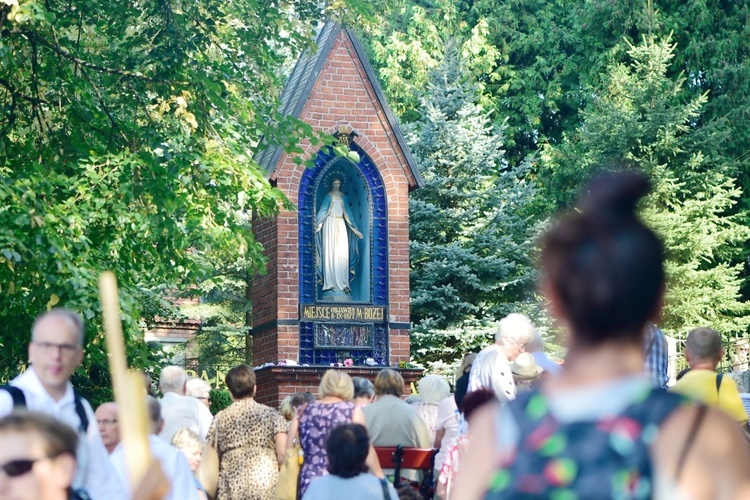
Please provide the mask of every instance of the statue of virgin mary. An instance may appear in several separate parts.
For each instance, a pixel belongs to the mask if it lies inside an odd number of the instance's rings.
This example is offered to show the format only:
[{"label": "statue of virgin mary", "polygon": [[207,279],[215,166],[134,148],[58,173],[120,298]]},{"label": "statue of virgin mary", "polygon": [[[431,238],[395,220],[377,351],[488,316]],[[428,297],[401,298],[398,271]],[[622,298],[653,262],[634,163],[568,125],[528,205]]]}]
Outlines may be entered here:
[{"label": "statue of virgin mary", "polygon": [[351,295],[350,282],[354,274],[354,270],[359,258],[358,241],[364,237],[354,223],[352,215],[348,208],[346,196],[339,190],[343,181],[338,177],[334,177],[331,183],[331,189],[325,196],[317,213],[315,222],[316,244],[316,261],[318,277],[322,283],[322,291],[342,292],[347,295]]}]

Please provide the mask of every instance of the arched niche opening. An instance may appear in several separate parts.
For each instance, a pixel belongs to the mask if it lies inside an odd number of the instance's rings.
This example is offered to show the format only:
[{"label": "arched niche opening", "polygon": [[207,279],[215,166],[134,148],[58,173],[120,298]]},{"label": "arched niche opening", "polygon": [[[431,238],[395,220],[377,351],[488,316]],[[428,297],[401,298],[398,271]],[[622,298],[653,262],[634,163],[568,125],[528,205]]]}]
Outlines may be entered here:
[{"label": "arched niche opening", "polygon": [[[300,363],[327,364],[351,357],[358,364],[362,364],[366,358],[372,358],[379,364],[387,364],[388,356],[387,322],[388,280],[387,200],[383,181],[377,168],[360,146],[353,142],[348,147],[359,154],[359,162],[355,163],[347,158],[335,155],[331,148],[325,147],[317,153],[313,167],[305,170],[301,179],[298,202],[299,212],[299,248],[300,278],[299,287],[301,308],[312,305],[325,310],[326,306],[381,307],[356,312],[366,316],[374,310],[378,319],[371,321],[353,321],[318,318],[307,320],[303,314],[300,321]],[[331,189],[331,181],[339,177],[342,181],[340,189],[345,196],[351,222],[362,235],[359,245],[359,259],[354,267],[348,296],[324,293],[318,266],[319,243],[316,233],[318,216]],[[347,331],[351,326],[358,340],[352,344],[344,342],[321,343],[321,331]]]}]

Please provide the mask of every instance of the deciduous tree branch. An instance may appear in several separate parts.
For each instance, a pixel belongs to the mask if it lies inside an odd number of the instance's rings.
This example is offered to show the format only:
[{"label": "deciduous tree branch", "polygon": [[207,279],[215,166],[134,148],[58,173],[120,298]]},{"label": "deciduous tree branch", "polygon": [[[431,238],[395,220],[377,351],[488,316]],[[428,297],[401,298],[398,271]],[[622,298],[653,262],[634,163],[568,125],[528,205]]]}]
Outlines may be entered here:
[{"label": "deciduous tree branch", "polygon": [[177,85],[175,84],[187,85],[189,82],[179,81],[172,81],[154,78],[145,75],[139,72],[110,68],[89,62],[76,56],[59,46],[50,42],[36,33],[28,31],[13,31],[14,34],[21,34],[38,43],[48,48],[57,54],[83,67],[91,69],[100,72],[117,75],[127,78],[132,78],[169,85]]}]

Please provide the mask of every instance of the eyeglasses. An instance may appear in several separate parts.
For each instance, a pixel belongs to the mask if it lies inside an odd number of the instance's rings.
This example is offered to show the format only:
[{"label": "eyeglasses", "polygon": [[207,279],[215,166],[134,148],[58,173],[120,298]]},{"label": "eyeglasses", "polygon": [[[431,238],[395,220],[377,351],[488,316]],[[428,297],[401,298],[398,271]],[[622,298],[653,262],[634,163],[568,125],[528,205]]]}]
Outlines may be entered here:
[{"label": "eyeglasses", "polygon": [[116,419],[97,419],[97,423],[100,425],[113,425],[117,423],[119,421]]},{"label": "eyeglasses", "polygon": [[61,353],[68,355],[72,355],[80,349],[80,346],[73,344],[60,344],[48,342],[40,342],[32,341],[39,349],[43,351],[48,352],[59,349]]},{"label": "eyeglasses", "polygon": [[9,461],[0,467],[1,470],[9,477],[16,477],[21,476],[30,472],[36,462],[49,459],[49,456],[36,459],[21,459]]}]

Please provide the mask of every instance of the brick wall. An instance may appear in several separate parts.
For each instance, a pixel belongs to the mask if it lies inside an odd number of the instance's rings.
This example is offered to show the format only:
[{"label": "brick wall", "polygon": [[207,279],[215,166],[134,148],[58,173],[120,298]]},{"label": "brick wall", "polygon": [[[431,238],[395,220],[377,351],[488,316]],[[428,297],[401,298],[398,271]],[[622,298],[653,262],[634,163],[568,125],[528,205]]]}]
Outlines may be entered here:
[{"label": "brick wall", "polygon": [[[299,117],[316,129],[332,133],[340,126],[348,126],[358,134],[356,141],[377,167],[384,182],[388,200],[389,284],[389,322],[394,323],[409,323],[408,191],[414,179],[380,103],[346,31],[341,30]],[[253,285],[254,364],[258,365],[283,359],[298,360],[299,346],[298,305],[299,300],[298,221],[296,212],[285,211],[272,221],[255,221],[256,238],[264,245],[269,259],[268,273],[255,279]],[[299,186],[305,167],[294,163],[291,157],[282,153],[271,178],[293,203],[297,203]],[[405,330],[390,330],[390,365],[409,360],[409,332]],[[318,151],[309,144],[303,144],[306,159],[314,156]]]}]

